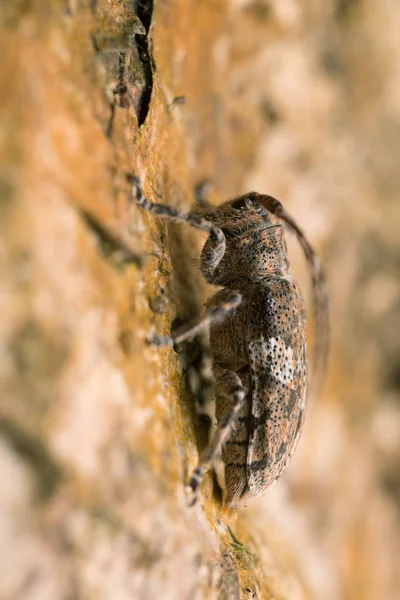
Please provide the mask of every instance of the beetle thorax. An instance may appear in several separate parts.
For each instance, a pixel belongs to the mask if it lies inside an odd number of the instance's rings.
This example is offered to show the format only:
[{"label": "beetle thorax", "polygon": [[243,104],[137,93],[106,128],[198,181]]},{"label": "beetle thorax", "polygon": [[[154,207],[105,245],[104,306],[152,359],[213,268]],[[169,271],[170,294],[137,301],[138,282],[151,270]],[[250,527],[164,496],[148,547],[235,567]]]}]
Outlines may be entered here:
[{"label": "beetle thorax", "polygon": [[[216,275],[216,280],[212,283],[243,291],[249,284],[264,281],[272,278],[285,277],[289,274],[289,265],[286,246],[281,225],[271,225],[266,228],[255,227],[244,231],[224,230],[226,241],[226,250],[223,258],[219,264]],[[207,242],[203,249],[202,258],[206,257],[208,253]]]}]

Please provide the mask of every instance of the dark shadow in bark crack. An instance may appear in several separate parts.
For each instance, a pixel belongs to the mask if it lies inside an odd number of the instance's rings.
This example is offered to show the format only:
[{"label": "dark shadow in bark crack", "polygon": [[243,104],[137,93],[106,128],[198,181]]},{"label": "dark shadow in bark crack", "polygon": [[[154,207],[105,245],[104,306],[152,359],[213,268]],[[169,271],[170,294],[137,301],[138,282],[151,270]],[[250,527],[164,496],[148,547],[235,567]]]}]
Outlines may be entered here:
[{"label": "dark shadow in bark crack", "polygon": [[135,42],[137,47],[138,55],[141,63],[143,79],[141,92],[138,100],[136,109],[139,128],[145,121],[149,110],[153,85],[153,70],[154,66],[151,55],[149,43],[149,33],[153,11],[153,0],[131,0],[131,5],[134,12],[140,20],[146,31],[145,35],[137,33],[135,36]]},{"label": "dark shadow in bark crack", "polygon": [[129,242],[124,240],[120,235],[104,223],[92,213],[91,213],[80,207],[80,212],[89,228],[95,233],[100,243],[101,251],[106,258],[113,257],[118,264],[127,264],[131,263],[136,264],[139,268],[143,263],[143,258],[130,247]]},{"label": "dark shadow in bark crack", "polygon": [[17,453],[33,470],[37,478],[37,497],[39,501],[46,501],[53,495],[62,477],[62,473],[61,469],[52,458],[43,442],[24,431],[14,423],[6,419],[0,419],[0,435],[4,437]]},{"label": "dark shadow in bark crack", "polygon": [[94,14],[94,25],[91,37],[95,52],[102,61],[106,69],[106,86],[111,86],[114,97],[111,107],[111,114],[106,130],[107,136],[111,137],[116,102],[123,108],[133,107],[137,117],[139,127],[144,123],[148,114],[151,100],[153,85],[153,74],[155,67],[151,54],[149,36],[153,10],[153,0],[132,1],[125,8],[120,19],[115,19],[109,9],[95,5],[91,6]]}]

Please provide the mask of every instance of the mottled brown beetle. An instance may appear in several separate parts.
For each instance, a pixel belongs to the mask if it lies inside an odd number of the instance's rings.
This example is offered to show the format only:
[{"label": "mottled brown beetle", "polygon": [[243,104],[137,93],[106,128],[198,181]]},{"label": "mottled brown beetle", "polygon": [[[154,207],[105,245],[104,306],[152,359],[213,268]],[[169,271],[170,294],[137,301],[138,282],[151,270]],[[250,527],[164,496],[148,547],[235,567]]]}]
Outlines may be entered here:
[{"label": "mottled brown beetle", "polygon": [[234,506],[247,497],[261,495],[283,472],[296,446],[302,427],[307,394],[307,366],[305,312],[300,290],[291,278],[282,221],[296,234],[310,266],[313,285],[315,328],[313,390],[318,388],[326,364],[328,345],[328,303],[324,276],[317,257],[302,232],[277,200],[267,195],[252,192],[228,201],[217,207],[200,206],[187,214],[172,207],[148,202],[144,197],[139,184],[135,179],[136,201],[142,208],[160,216],[187,223],[210,234],[201,252],[201,270],[207,282],[223,287],[208,301],[205,315],[181,327],[170,336],[153,338],[153,344],[168,345],[191,338],[205,326],[209,324],[218,427],[201,456],[189,484],[195,503],[199,485],[205,472],[221,454],[224,467],[224,504]]}]

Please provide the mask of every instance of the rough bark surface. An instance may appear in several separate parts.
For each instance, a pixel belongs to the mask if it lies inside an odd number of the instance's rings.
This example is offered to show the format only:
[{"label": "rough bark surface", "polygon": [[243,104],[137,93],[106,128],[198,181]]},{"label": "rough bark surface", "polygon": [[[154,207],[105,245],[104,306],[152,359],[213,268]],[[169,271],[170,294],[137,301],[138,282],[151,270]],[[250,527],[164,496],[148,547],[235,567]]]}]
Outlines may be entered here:
[{"label": "rough bark surface", "polygon": [[[0,6],[0,300],[0,598],[38,600],[80,598],[156,600],[225,599],[395,600],[399,586],[400,445],[398,267],[400,84],[399,2],[262,0],[178,0],[138,1],[23,0]],[[196,267],[203,236],[149,217],[130,202],[129,173],[141,177],[147,198],[187,209],[192,202],[194,185],[206,177],[214,180],[214,203],[252,188],[280,197],[305,229],[326,263],[332,300],[333,346],[330,376],[323,399],[309,409],[305,432],[290,468],[265,497],[232,514],[223,511],[213,494],[212,476],[206,477],[198,506],[189,509],[183,487],[205,442],[205,431],[195,414],[175,351],[146,346],[147,332],[169,333],[172,318],[197,315],[209,293]],[[307,289],[307,274],[295,244],[291,256],[298,277]],[[123,239],[137,256],[136,264],[122,261],[116,241]]]}]

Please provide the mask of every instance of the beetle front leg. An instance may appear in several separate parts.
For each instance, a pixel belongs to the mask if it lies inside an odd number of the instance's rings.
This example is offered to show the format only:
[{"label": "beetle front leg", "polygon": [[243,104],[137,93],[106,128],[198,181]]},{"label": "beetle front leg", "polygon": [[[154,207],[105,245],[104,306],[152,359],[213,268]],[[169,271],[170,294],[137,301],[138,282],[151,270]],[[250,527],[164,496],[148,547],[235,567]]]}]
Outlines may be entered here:
[{"label": "beetle front leg", "polygon": [[221,260],[224,255],[226,247],[226,241],[225,236],[222,230],[210,221],[197,214],[190,212],[185,212],[170,206],[158,203],[149,202],[144,196],[139,179],[134,176],[129,176],[129,179],[133,185],[133,192],[136,193],[135,199],[137,203],[141,208],[154,214],[178,222],[185,223],[199,230],[209,233],[209,235],[202,254],[206,253],[206,260],[202,259],[203,267],[203,273],[208,282],[212,283],[215,279],[216,271]]}]

